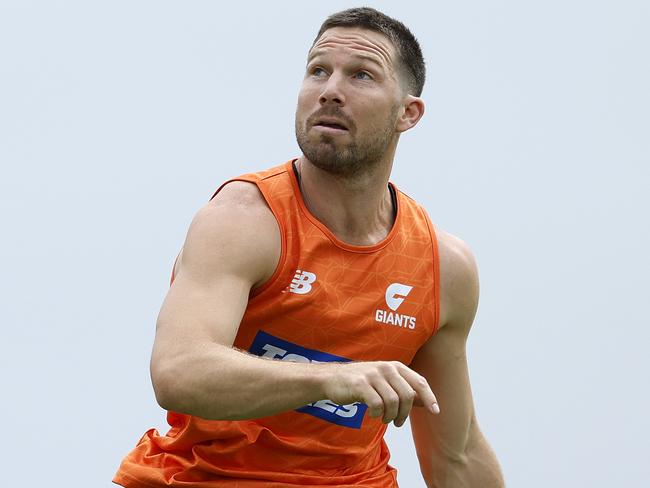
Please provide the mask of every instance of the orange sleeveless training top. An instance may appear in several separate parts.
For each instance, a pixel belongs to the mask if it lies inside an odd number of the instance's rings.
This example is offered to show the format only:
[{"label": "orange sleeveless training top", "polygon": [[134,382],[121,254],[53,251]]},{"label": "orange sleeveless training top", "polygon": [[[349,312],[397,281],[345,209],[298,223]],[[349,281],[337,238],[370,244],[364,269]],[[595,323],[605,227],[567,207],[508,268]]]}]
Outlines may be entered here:
[{"label": "orange sleeveless training top", "polygon": [[[437,245],[433,228],[424,209],[394,187],[397,198],[397,215],[393,228],[384,240],[372,246],[353,246],[339,240],[309,212],[303,201],[292,162],[257,173],[244,175],[234,179],[256,183],[281,228],[282,252],[277,269],[269,281],[252,293],[233,345],[254,354],[278,360],[304,361],[350,361],[397,360],[408,365],[419,348],[437,330],[439,310],[439,278]],[[392,488],[397,486],[396,470],[388,465],[389,453],[383,438],[386,427],[379,418],[369,418],[365,404],[337,405],[325,399],[296,410],[260,419],[237,421],[211,421],[168,411],[169,433],[161,436],[154,428],[145,433],[133,451],[126,456],[114,478],[115,482],[129,488],[188,487],[206,488],[355,487]]]}]

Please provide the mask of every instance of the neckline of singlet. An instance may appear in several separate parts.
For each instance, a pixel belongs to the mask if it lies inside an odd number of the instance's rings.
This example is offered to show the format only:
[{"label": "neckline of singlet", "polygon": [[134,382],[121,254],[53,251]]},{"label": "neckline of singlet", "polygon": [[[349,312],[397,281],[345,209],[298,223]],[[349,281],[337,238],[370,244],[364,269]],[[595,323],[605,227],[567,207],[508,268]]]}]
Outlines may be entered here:
[{"label": "neckline of singlet", "polygon": [[[392,204],[393,216],[393,222],[396,223],[397,213],[397,197],[396,192],[392,184],[389,183],[388,186]],[[301,179],[301,175],[297,168],[296,161],[295,159],[292,163],[293,170],[299,187],[302,192]]]}]

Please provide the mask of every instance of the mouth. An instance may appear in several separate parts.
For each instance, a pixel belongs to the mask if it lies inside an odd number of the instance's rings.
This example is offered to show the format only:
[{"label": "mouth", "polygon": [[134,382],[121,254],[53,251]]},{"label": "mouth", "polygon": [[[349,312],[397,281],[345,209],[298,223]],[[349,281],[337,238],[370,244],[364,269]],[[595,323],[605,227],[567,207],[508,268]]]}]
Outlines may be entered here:
[{"label": "mouth", "polygon": [[342,122],[337,119],[323,118],[317,120],[313,127],[321,130],[338,133],[341,132],[348,132],[347,126]]}]

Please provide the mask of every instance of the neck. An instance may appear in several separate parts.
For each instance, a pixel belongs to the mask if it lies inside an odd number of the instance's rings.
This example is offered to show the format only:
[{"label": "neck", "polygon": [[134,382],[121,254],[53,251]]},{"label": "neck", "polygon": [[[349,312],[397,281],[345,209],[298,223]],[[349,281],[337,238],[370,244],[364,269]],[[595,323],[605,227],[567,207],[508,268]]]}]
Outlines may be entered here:
[{"label": "neck", "polygon": [[386,164],[378,165],[371,171],[349,178],[333,175],[316,167],[303,155],[296,163],[300,176],[300,185],[303,198],[309,211],[339,239],[347,244],[363,246],[373,245],[384,239],[390,231],[394,222],[394,209],[388,185],[392,164],[392,158]]}]

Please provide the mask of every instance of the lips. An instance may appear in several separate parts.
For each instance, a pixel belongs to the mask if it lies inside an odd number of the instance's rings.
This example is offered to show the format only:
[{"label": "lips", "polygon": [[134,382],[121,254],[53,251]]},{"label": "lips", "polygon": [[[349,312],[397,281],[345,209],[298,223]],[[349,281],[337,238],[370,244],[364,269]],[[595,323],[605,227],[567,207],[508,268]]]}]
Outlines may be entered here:
[{"label": "lips", "polygon": [[341,125],[332,123],[322,123],[320,124],[316,124],[317,126],[331,128],[341,130],[347,130],[346,128]]},{"label": "lips", "polygon": [[323,117],[318,119],[313,125],[316,127],[324,127],[332,129],[343,130],[347,131],[349,130],[346,124],[340,120],[335,118]]}]

